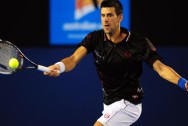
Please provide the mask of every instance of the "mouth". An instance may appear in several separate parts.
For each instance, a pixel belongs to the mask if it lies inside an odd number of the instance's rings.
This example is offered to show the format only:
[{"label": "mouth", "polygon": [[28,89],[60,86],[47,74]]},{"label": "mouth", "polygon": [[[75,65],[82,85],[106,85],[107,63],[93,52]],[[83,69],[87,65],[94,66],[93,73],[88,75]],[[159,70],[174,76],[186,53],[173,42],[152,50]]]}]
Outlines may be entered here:
[{"label": "mouth", "polygon": [[111,26],[109,24],[105,24],[104,26],[105,28],[109,28]]}]

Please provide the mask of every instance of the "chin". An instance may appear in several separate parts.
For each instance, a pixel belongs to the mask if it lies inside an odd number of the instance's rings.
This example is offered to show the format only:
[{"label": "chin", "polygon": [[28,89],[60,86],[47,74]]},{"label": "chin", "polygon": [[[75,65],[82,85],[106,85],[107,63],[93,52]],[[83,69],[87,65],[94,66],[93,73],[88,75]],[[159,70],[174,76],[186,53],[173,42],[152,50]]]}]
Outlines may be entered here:
[{"label": "chin", "polygon": [[106,34],[110,34],[112,32],[110,31],[105,30],[104,31]]}]

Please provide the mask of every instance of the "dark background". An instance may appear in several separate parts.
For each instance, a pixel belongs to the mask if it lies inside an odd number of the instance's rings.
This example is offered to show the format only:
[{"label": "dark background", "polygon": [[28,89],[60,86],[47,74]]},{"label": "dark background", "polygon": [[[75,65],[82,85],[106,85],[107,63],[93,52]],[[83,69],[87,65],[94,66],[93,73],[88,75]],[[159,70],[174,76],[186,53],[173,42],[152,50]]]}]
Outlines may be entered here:
[{"label": "dark background", "polygon": [[[131,29],[144,35],[149,37],[152,42],[156,45],[187,45],[187,27],[188,25],[186,19],[187,12],[186,1],[164,0],[150,1],[152,0],[131,0]],[[18,45],[29,46],[49,46],[48,37],[49,31],[48,32],[49,25],[49,5],[48,0],[36,0],[28,1],[20,0],[16,1],[12,0],[1,0],[0,5],[0,38],[8,40],[13,42]]]},{"label": "dark background", "polygon": [[[62,74],[62,77],[54,78],[45,76],[39,71],[31,70],[19,72],[11,75],[0,75],[0,126],[92,126],[95,121],[100,117],[102,109],[102,95],[101,86],[98,79],[92,59],[92,54],[82,60],[79,65],[71,72]],[[187,9],[185,2],[181,1],[161,0],[154,1],[148,0],[131,0],[131,29],[139,33],[148,37],[156,46],[160,55],[164,58],[163,62],[170,66],[184,77],[188,78],[187,58],[188,43],[187,35],[186,29],[188,25],[186,21]],[[47,66],[73,53],[76,47],[50,46],[48,41],[49,15],[48,1],[42,0],[37,0],[27,1],[21,0],[17,1],[5,0],[0,0],[0,38],[11,41],[20,47],[27,56],[34,61]],[[151,69],[143,62],[144,69],[143,74],[141,79],[142,85],[145,92],[145,97],[143,101],[143,111],[141,117],[133,126],[188,126],[187,118],[188,94],[178,87],[162,79]]]}]

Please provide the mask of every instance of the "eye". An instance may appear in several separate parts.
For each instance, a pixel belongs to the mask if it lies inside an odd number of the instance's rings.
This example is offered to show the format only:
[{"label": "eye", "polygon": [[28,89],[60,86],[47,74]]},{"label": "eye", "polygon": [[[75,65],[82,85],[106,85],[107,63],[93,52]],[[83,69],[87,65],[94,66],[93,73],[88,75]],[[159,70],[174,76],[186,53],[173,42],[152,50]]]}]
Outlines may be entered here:
[{"label": "eye", "polygon": [[105,17],[105,15],[103,14],[101,14],[101,17]]},{"label": "eye", "polygon": [[110,13],[106,16],[111,17],[114,15],[111,13]]},{"label": "eye", "polygon": [[[114,14],[110,13],[106,15],[108,17],[112,17],[113,15]],[[101,17],[105,17],[105,15],[106,14],[101,14]]]}]

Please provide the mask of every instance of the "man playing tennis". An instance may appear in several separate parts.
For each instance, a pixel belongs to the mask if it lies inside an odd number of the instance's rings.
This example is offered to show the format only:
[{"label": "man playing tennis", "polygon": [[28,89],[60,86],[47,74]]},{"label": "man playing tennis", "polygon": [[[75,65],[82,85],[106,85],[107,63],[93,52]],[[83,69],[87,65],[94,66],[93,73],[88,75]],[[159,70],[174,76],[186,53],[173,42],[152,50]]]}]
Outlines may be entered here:
[{"label": "man playing tennis", "polygon": [[89,33],[82,41],[79,46],[73,54],[50,66],[50,72],[44,72],[45,75],[57,77],[61,73],[70,71],[75,68],[78,63],[89,53],[93,53],[94,60],[98,75],[102,85],[104,101],[104,108],[101,117],[95,122],[94,126],[129,126],[138,120],[141,114],[142,108],[143,89],[142,88],[139,81],[142,73],[142,62],[144,61],[162,77],[173,84],[175,84],[186,91],[188,90],[188,85],[187,80],[182,77],[177,73],[170,67],[162,63],[162,58],[157,52],[155,48],[152,44],[147,38],[140,35],[134,32],[130,32],[125,28],[121,27],[120,24],[123,19],[123,9],[122,5],[119,0],[103,0],[100,7],[101,9],[101,20],[103,29],[97,30]]}]

